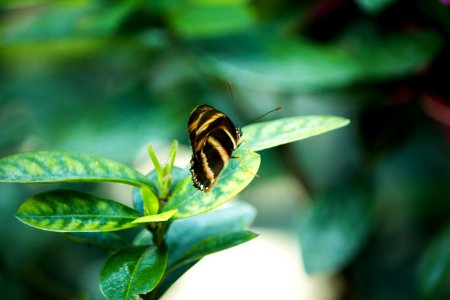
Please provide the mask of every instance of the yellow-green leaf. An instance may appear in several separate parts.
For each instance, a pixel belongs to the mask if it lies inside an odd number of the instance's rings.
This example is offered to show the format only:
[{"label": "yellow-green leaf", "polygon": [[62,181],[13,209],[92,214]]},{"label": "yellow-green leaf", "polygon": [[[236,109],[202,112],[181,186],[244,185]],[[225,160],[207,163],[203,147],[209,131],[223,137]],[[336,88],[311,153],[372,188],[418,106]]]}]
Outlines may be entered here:
[{"label": "yellow-green leaf", "polygon": [[197,189],[193,186],[190,174],[176,187],[169,201],[164,208],[165,211],[176,209],[179,210],[171,219],[178,219],[185,218],[209,211],[227,201],[236,195],[248,185],[253,179],[258,170],[260,163],[260,156],[256,153],[248,149],[245,144],[241,144],[239,148],[233,153],[233,157],[223,170],[217,182],[210,192],[206,193]]},{"label": "yellow-green leaf", "polygon": [[332,116],[303,116],[299,117],[284,118],[272,121],[257,123],[246,126],[242,128],[244,144],[246,143],[251,150],[257,151],[296,141],[327,132],[344,126],[349,124],[349,120],[344,118]]},{"label": "yellow-green leaf", "polygon": [[154,194],[152,190],[145,186],[140,189],[140,193],[143,200],[143,204],[144,214],[147,215],[153,215],[157,213],[159,209],[159,202],[158,197]]},{"label": "yellow-green leaf", "polygon": [[90,232],[113,231],[137,226],[139,225],[131,222],[140,216],[138,212],[127,206],[115,201],[95,197],[95,196],[71,190],[56,190],[35,195],[26,200],[18,209],[16,216],[19,220],[28,225],[45,230],[63,232]]},{"label": "yellow-green leaf", "polygon": [[135,170],[123,164],[93,155],[75,152],[57,151],[37,151],[17,154],[0,159],[0,182],[35,183],[70,182],[100,181],[124,183],[136,186],[151,185],[150,181],[142,174]]},{"label": "yellow-green leaf", "polygon": [[169,220],[177,211],[175,208],[174,210],[170,210],[159,214],[151,215],[146,216],[135,219],[132,223],[141,223],[156,222],[160,222]]}]

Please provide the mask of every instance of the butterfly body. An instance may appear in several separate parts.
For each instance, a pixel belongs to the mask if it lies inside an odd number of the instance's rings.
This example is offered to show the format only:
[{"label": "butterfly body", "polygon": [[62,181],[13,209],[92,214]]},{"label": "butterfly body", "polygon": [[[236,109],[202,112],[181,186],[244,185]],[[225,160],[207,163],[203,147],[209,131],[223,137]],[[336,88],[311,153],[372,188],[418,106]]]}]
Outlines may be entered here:
[{"label": "butterfly body", "polygon": [[190,115],[188,122],[188,131],[193,154],[190,162],[191,166],[190,171],[192,176],[194,187],[202,191],[206,192],[210,191],[218,179],[222,170],[228,163],[232,156],[233,151],[237,148],[241,134],[240,129],[236,127],[230,119],[223,113],[208,105],[200,105],[194,109]]}]

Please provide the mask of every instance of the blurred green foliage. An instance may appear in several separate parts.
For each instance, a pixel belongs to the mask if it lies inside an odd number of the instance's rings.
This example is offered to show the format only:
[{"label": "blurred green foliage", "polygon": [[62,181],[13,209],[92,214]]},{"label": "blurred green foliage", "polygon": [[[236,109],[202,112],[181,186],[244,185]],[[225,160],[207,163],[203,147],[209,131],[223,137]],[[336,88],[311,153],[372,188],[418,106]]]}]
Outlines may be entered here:
[{"label": "blurred green foliage", "polygon": [[[264,152],[260,178],[251,185],[256,190],[270,183],[273,178],[295,177],[308,196],[298,199],[298,210],[291,216],[296,222],[308,271],[337,273],[346,281],[344,299],[450,299],[448,232],[450,212],[449,104],[450,94],[448,87],[450,8],[439,1],[363,0],[280,1],[208,0],[137,1],[78,0],[66,1],[21,0],[1,2],[0,8],[0,156],[27,150],[55,149],[94,153],[129,164],[146,143],[167,145],[172,138],[188,144],[185,125],[189,113],[196,104],[208,103],[227,113],[240,125],[277,105],[286,106],[281,115],[333,114],[351,118],[352,125],[335,133]],[[37,186],[24,187],[1,184],[0,299],[67,299],[73,297],[99,298],[96,275],[105,254],[77,245],[61,237],[29,229],[14,219],[14,214],[23,199],[43,188]],[[259,215],[259,225],[279,226],[271,216]],[[232,81],[236,101],[232,104],[226,87],[226,81]],[[253,204],[278,201],[274,199],[249,199]],[[289,196],[279,189],[275,194]],[[59,273],[61,265],[68,267]]]}]

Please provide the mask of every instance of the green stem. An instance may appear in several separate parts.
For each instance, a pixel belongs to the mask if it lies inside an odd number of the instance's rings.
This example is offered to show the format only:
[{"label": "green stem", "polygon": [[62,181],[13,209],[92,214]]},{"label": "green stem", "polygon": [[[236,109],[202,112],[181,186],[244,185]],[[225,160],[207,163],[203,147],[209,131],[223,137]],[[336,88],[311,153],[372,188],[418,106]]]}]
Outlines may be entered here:
[{"label": "green stem", "polygon": [[[175,139],[172,143],[172,147],[166,163],[163,167],[157,159],[152,147],[149,145],[147,146],[148,152],[155,167],[157,173],[158,181],[159,193],[158,197],[159,207],[158,211],[161,212],[167,199],[172,178],[172,171],[178,146],[178,142]],[[170,221],[164,222],[148,223],[147,228],[152,234],[153,238],[153,242],[156,247],[165,248],[167,247],[166,240],[166,233],[171,223]],[[157,291],[167,274],[167,269],[165,274],[156,287],[149,293],[144,295],[140,295],[140,299],[145,300],[153,300],[157,299]]]},{"label": "green stem", "polygon": [[168,227],[168,222],[158,222],[150,224],[147,228],[150,230],[151,234],[152,233],[154,245],[158,247],[166,247],[165,235]]}]

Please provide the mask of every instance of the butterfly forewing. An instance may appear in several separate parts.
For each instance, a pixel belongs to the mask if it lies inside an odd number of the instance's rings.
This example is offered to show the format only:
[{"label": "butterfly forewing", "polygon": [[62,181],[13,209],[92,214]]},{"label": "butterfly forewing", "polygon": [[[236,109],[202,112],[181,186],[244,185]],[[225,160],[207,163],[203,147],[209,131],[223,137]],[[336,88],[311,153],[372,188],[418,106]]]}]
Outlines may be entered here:
[{"label": "butterfly forewing", "polygon": [[239,139],[239,132],[232,122],[226,115],[219,111],[208,105],[201,105],[194,109],[189,118],[188,125],[188,129],[190,141],[193,153],[191,160],[191,166],[190,170],[192,175],[194,186],[198,189],[207,192],[212,188],[217,181],[221,172],[229,161],[233,152],[237,147]]}]

